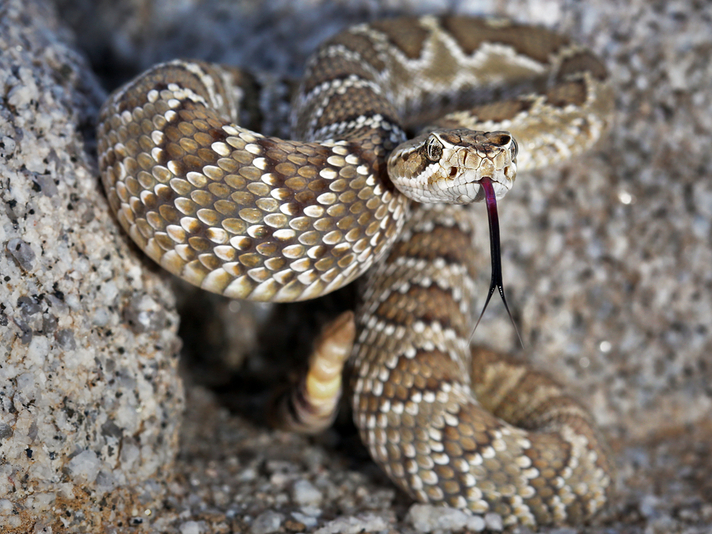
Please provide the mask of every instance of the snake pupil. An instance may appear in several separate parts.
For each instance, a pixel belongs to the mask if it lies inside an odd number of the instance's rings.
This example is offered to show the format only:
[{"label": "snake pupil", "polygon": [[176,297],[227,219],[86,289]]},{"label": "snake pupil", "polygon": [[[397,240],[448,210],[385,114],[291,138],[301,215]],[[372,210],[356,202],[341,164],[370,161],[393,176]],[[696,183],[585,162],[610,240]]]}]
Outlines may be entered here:
[{"label": "snake pupil", "polygon": [[504,291],[501,264],[501,257],[498,216],[495,192],[490,178],[483,178],[480,183],[485,193],[485,198],[488,215],[490,238],[491,268],[491,279],[487,297],[480,315],[474,327],[470,336],[471,340],[477,327],[481,320],[496,288],[500,295],[511,322],[514,328],[522,348],[524,347],[523,342],[507,303]]}]

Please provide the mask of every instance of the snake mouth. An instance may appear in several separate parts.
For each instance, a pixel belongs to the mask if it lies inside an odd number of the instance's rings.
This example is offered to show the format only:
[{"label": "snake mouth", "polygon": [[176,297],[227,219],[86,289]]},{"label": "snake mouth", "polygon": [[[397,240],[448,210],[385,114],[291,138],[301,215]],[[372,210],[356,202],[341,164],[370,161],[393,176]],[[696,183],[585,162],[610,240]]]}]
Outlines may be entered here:
[{"label": "snake mouth", "polygon": [[508,305],[505,294],[503,284],[501,255],[499,226],[497,204],[497,197],[493,183],[490,177],[483,177],[479,183],[484,194],[488,216],[490,244],[491,268],[491,279],[486,301],[474,327],[470,336],[471,340],[486,310],[494,291],[498,290],[505,308],[519,340],[521,346],[524,347],[522,339]]},{"label": "snake mouth", "polygon": [[[453,203],[466,204],[474,202],[480,202],[487,199],[488,195],[484,184],[486,182],[493,196],[495,215],[496,213],[496,199],[502,199],[511,188],[511,183],[506,180],[502,180],[497,174],[484,176],[462,173],[455,184],[449,184],[448,189],[453,200],[449,201]],[[453,167],[450,167],[451,174]],[[491,210],[488,206],[488,212]]]}]

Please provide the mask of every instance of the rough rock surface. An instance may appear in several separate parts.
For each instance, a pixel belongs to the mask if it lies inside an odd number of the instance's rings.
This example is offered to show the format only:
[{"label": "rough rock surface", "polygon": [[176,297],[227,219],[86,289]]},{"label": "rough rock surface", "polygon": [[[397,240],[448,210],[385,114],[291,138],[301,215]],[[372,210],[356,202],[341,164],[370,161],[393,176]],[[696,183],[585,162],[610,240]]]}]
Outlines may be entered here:
[{"label": "rough rock surface", "polygon": [[[501,15],[552,27],[589,45],[607,61],[617,93],[618,124],[595,152],[558,168],[523,177],[501,206],[505,278],[530,359],[568,385],[589,406],[611,440],[619,468],[619,495],[608,514],[584,532],[629,533],[704,533],[712,529],[712,482],[711,366],[712,288],[712,158],[709,153],[712,124],[712,3],[692,0],[633,0],[624,4],[600,0],[573,3],[560,0],[451,1],[289,0],[239,2],[169,1],[100,2],[57,0],[61,14],[109,88],[156,61],[181,55],[253,66],[276,73],[298,75],[307,55],[321,40],[348,24],[389,14],[440,12]],[[159,500],[140,508],[132,529],[150,532],[333,532],[441,530],[499,530],[498,517],[465,518],[451,511],[411,505],[369,461],[345,427],[312,440],[267,429],[248,420],[262,391],[243,380],[242,391],[228,399],[241,410],[235,415],[222,406],[235,384],[226,377],[260,336],[247,335],[242,350],[229,349],[227,358],[205,358],[198,349],[184,354],[189,380],[210,384],[220,395],[191,384],[176,471]],[[219,301],[224,320],[202,322],[214,300],[191,292],[183,331],[187,340],[208,339],[217,352],[244,333],[228,327],[242,306]],[[35,263],[43,252],[21,231],[6,231],[3,243],[13,241],[15,251],[4,258],[17,274],[12,283],[37,284]],[[486,315],[477,340],[497,348],[514,349],[516,339],[502,311]],[[80,195],[95,212],[90,222],[108,220],[95,174],[84,173]],[[151,276],[126,269],[107,275],[104,284],[140,284],[158,291]],[[63,474],[95,472],[94,459],[76,454]],[[301,326],[307,306],[279,312],[288,324]],[[58,169],[55,184],[61,194],[78,175]],[[19,312],[35,309],[18,294],[2,299]],[[255,357],[246,362],[251,373],[272,374],[265,361]],[[7,96],[1,103],[3,125],[21,115],[7,105]],[[101,265],[100,245],[89,241],[86,254]],[[15,496],[0,504],[0,518],[11,517]],[[483,231],[482,282],[486,284],[489,272]],[[0,422],[0,455],[11,437]],[[146,265],[132,248],[122,261]],[[85,163],[91,155],[91,143],[74,156]],[[34,16],[52,20],[48,11],[32,6]],[[8,323],[19,341],[25,331],[14,322]],[[70,83],[59,76],[55,93]],[[32,223],[52,214],[48,207]],[[239,325],[257,324],[252,315]],[[32,120],[52,120],[49,112]],[[22,140],[23,152],[36,150]],[[99,339],[85,342],[96,350]],[[208,333],[202,339],[191,326]],[[200,340],[189,345],[206,348]],[[123,321],[110,327],[116,333]],[[551,529],[559,533],[581,530]]]},{"label": "rough rock surface", "polygon": [[99,525],[125,523],[140,505],[162,491],[151,479],[163,480],[170,469],[177,451],[177,430],[183,406],[182,385],[177,373],[177,317],[172,296],[160,278],[148,270],[116,226],[98,184],[95,164],[90,153],[93,120],[103,95],[81,56],[68,45],[68,35],[58,25],[52,10],[42,3],[22,0],[0,3],[0,288],[0,533],[99,531]]}]

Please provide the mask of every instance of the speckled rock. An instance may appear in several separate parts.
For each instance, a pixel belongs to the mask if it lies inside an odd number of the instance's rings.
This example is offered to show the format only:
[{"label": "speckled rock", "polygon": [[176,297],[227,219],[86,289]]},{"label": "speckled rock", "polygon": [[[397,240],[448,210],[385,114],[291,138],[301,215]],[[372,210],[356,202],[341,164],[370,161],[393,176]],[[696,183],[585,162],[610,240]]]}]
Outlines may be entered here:
[{"label": "speckled rock", "polygon": [[67,45],[70,35],[58,25],[54,12],[43,1],[9,0],[0,6],[0,412],[0,532],[106,532],[142,513],[163,490],[150,479],[161,479],[170,471],[177,449],[177,433],[184,393],[177,375],[177,320],[171,296],[158,276],[145,270],[110,215],[100,188],[93,157],[84,140],[93,138],[89,127],[104,96],[80,56]]}]

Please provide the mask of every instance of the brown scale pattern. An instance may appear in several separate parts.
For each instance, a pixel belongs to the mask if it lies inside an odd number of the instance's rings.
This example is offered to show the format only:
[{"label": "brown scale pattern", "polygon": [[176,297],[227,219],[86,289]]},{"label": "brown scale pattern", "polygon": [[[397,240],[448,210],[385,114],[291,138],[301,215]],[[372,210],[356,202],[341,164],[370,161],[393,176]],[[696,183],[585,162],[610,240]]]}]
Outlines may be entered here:
[{"label": "brown scale pattern", "polygon": [[397,24],[387,20],[372,22],[371,27],[387,37],[388,41],[397,48],[409,59],[418,59],[422,54],[424,44],[429,35],[428,30],[419,24],[416,17],[400,19]]},{"label": "brown scale pattern", "polygon": [[460,46],[467,54],[471,54],[481,48],[483,44],[495,43],[510,46],[519,53],[531,58],[543,64],[549,63],[570,41],[567,37],[543,31],[537,27],[509,23],[493,24],[484,19],[474,22],[470,19],[459,17],[445,17],[442,22],[443,28],[455,38]]},{"label": "brown scale pattern", "polygon": [[[389,184],[384,184],[384,152],[378,131],[360,137],[358,145],[339,147],[266,138],[231,125],[219,111],[194,98],[175,99],[175,91],[163,89],[157,102],[147,102],[145,80],[127,88],[126,94],[106,105],[100,130],[101,165],[110,203],[132,238],[155,260],[170,271],[206,289],[234,297],[267,300],[295,300],[332,290],[354,278],[381,254],[399,231],[407,206],[405,198],[393,193]],[[177,70],[176,63],[155,68],[150,77],[165,79]],[[183,74],[176,79],[192,92],[196,84],[183,82],[194,78]],[[145,92],[142,107],[135,90]],[[119,113],[129,102],[136,107]]]},{"label": "brown scale pattern", "polygon": [[[613,468],[589,416],[546,377],[502,356],[468,348],[473,290],[472,220],[466,207],[412,208],[387,177],[386,157],[405,137],[403,129],[457,102],[478,101],[479,107],[445,117],[439,125],[501,131],[505,121],[520,145],[519,170],[545,165],[592,146],[608,123],[613,101],[604,66],[589,52],[544,29],[463,17],[392,19],[355,27],[324,43],[313,55],[297,94],[292,120],[295,140],[266,137],[250,129],[263,112],[249,108],[259,100],[253,77],[232,67],[177,61],[157,66],[113,94],[102,109],[98,131],[99,164],[108,199],[120,223],[145,252],[166,269],[203,288],[235,298],[288,301],[317,297],[350,282],[376,263],[365,284],[357,317],[358,337],[350,363],[356,424],[372,455],[397,485],[420,501],[501,514],[506,525],[586,521],[604,505],[612,486]],[[328,423],[333,399],[320,399],[322,409],[312,412],[314,396],[304,386],[292,425],[312,428]],[[337,341],[326,339],[319,350],[335,358]],[[485,97],[475,97],[474,81],[485,84]],[[326,372],[318,379],[333,386],[335,378]],[[487,46],[494,43],[512,52],[504,55]],[[563,130],[569,133],[563,141],[551,142]],[[323,370],[318,355],[314,369]],[[391,249],[387,261],[377,261]]]}]

